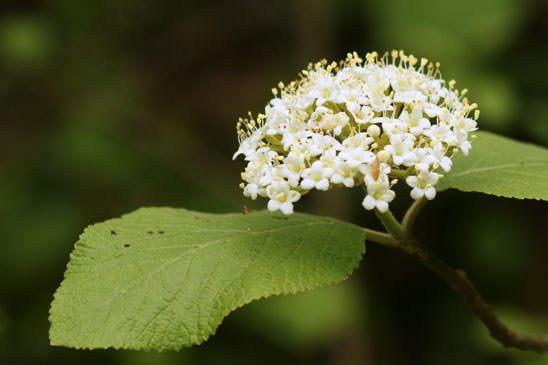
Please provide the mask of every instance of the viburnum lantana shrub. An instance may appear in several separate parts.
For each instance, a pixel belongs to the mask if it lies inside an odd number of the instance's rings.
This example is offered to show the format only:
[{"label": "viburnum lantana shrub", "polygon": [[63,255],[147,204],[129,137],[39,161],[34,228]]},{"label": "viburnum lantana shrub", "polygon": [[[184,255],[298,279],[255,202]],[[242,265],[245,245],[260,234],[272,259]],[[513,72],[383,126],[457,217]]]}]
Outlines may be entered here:
[{"label": "viburnum lantana shrub", "polygon": [[[460,293],[494,338],[505,346],[531,350],[548,350],[548,338],[515,334],[499,321],[465,274],[448,266],[412,235],[413,224],[426,202],[448,188],[485,193],[504,197],[548,200],[548,149],[477,130],[478,108],[466,98],[467,89],[457,90],[453,80],[447,82],[442,78],[438,64],[393,50],[381,56],[375,52],[365,55],[365,60],[352,52],[340,63],[322,60],[301,71],[297,80],[272,89],[274,97],[256,117],[241,118],[237,123],[239,147],[233,157],[244,156],[245,165],[240,186],[246,198],[268,198],[267,211],[222,214],[199,213],[179,208],[143,208],[118,218],[89,226],[78,239],[50,309],[50,341],[52,345],[91,349],[106,348],[173,350],[202,343],[212,335],[225,317],[235,309],[252,301],[273,295],[295,293],[346,279],[357,268],[365,253],[365,241],[402,249],[416,258]],[[294,212],[294,203],[313,190],[363,186],[364,197],[360,204],[367,210],[373,210],[387,231],[380,232],[335,219]],[[393,187],[399,183],[406,184],[414,201],[400,222],[391,214],[389,206],[397,201]]]},{"label": "viburnum lantana shrub", "polygon": [[327,190],[334,186],[354,187],[363,184],[367,193],[362,203],[364,209],[386,212],[396,193],[390,188],[402,178],[411,188],[412,199],[433,199],[436,194],[435,185],[443,176],[440,171],[450,172],[452,158],[460,149],[466,156],[471,148],[470,132],[475,131],[479,112],[476,104],[470,104],[463,91],[454,89],[455,81],[445,82],[442,78],[437,64],[395,51],[380,58],[376,53],[367,54],[364,61],[355,53],[349,54],[344,62],[328,64],[325,60],[310,65],[301,72],[299,80],[272,90],[275,96],[257,118],[241,118],[237,125],[240,147],[234,157],[244,154],[247,166],[242,174],[244,195],[255,199],[259,196],[268,198],[268,209],[272,211],[280,210],[285,214],[293,213],[293,204],[303,195],[314,189]]}]

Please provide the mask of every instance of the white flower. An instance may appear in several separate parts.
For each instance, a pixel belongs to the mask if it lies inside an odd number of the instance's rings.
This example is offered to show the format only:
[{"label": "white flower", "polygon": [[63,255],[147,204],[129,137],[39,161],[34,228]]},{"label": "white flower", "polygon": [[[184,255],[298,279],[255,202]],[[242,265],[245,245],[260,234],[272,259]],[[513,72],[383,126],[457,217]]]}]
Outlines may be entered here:
[{"label": "white flower", "polygon": [[275,103],[277,104],[274,106],[267,105],[265,109],[265,113],[267,117],[265,125],[267,126],[266,134],[271,135],[280,134],[284,132],[288,127],[288,122],[289,112],[285,106],[279,103]]},{"label": "white flower", "polygon": [[304,154],[296,152],[290,152],[287,157],[283,161],[284,163],[280,165],[279,164],[281,171],[280,175],[287,179],[288,182],[291,187],[298,187],[301,176],[301,172],[306,168],[304,161]]},{"label": "white flower", "polygon": [[357,147],[359,148],[346,149],[340,153],[340,157],[346,161],[351,167],[358,167],[363,164],[368,164],[374,161],[375,157],[374,153],[367,151],[363,148]]},{"label": "white flower", "polygon": [[307,95],[312,98],[316,99],[318,105],[323,105],[327,101],[334,101],[336,97],[337,85],[331,74],[326,72],[322,69],[319,69],[319,72],[310,72],[310,78],[313,82]]},{"label": "white flower", "polygon": [[468,155],[469,151],[471,148],[471,144],[469,140],[467,138],[467,134],[462,134],[460,133],[456,135],[457,137],[457,141],[456,143],[465,156]]},{"label": "white flower", "polygon": [[258,196],[269,198],[268,208],[290,214],[293,210],[293,203],[313,189],[327,190],[336,185],[351,188],[360,184],[365,184],[367,195],[363,201],[364,208],[385,212],[396,194],[390,189],[397,181],[391,179],[404,173],[414,199],[425,197],[432,200],[436,193],[435,187],[440,175],[434,172],[440,167],[445,171],[451,170],[453,155],[460,150],[465,156],[472,147],[470,133],[477,130],[478,107],[462,97],[465,93],[454,90],[454,81],[446,83],[441,77],[437,66],[427,60],[405,55],[402,51],[393,51],[380,58],[376,52],[365,55],[365,61],[355,53],[349,54],[343,63],[329,63],[325,60],[312,64],[300,73],[300,79],[285,85],[281,83],[273,91],[274,97],[257,117],[239,118],[237,125],[239,147],[233,158],[244,154],[247,165],[241,175],[243,195],[255,200]]},{"label": "white flower", "polygon": [[430,127],[431,125],[429,120],[423,117],[423,113],[422,106],[417,104],[413,107],[413,111],[409,114],[405,109],[398,118],[403,122],[406,123],[410,133],[416,136],[422,134],[423,130]]},{"label": "white flower", "polygon": [[363,207],[367,210],[371,210],[375,208],[384,214],[388,209],[388,203],[392,201],[395,197],[395,193],[390,189],[390,185],[387,178],[380,178],[376,180],[370,180],[366,182],[367,190],[367,195],[362,202]]},{"label": "white flower", "polygon": [[333,169],[329,167],[325,167],[321,161],[315,161],[310,168],[305,169],[302,173],[301,187],[306,190],[310,189],[315,188],[319,190],[328,190],[329,186],[329,179],[333,173]]},{"label": "white flower", "polygon": [[425,197],[429,200],[431,200],[435,197],[436,193],[434,186],[439,180],[439,174],[435,173],[436,172],[421,171],[418,176],[409,176],[406,178],[406,182],[409,186],[413,188],[410,194],[412,198],[416,200]]},{"label": "white flower", "polygon": [[408,134],[399,134],[395,135],[393,134],[390,138],[390,145],[385,146],[383,149],[390,153],[395,164],[397,165],[412,166],[416,158],[415,154],[413,152],[414,141],[413,140],[413,136]]},{"label": "white flower", "polygon": [[417,148],[413,150],[415,157],[414,162],[414,166],[420,171],[428,171],[431,165],[437,161],[435,157],[431,148]]},{"label": "white flower", "polygon": [[[256,151],[259,146],[261,141],[263,137],[262,132],[263,134],[263,128],[260,128],[248,137],[242,140],[238,149],[232,157],[233,160],[237,158],[239,155],[243,154],[247,157],[253,155]],[[238,134],[241,135],[241,133]]]},{"label": "white flower", "polygon": [[435,159],[436,159],[436,163],[440,165],[444,171],[449,172],[452,166],[452,160],[448,157],[445,154],[445,150],[446,151],[441,143],[436,143],[432,149],[432,153]]},{"label": "white flower", "polygon": [[380,118],[375,118],[374,117],[373,122],[378,122],[382,123],[382,127],[385,132],[389,135],[398,135],[403,132],[404,132],[406,127],[406,123],[397,118],[379,117]]},{"label": "white flower", "polygon": [[428,137],[435,143],[443,142],[449,145],[455,145],[457,142],[457,136],[449,126],[445,124],[438,124],[440,125],[435,125],[428,129],[424,131],[424,135]]},{"label": "white flower", "polygon": [[270,199],[268,203],[268,210],[273,211],[279,210],[283,213],[287,215],[293,213],[293,203],[300,199],[300,193],[294,190],[290,190],[289,186],[286,182],[280,181],[282,182],[273,182],[266,190],[267,194]]},{"label": "white flower", "polygon": [[370,107],[353,102],[354,103],[347,103],[347,107],[350,112],[354,118],[357,124],[364,124],[368,123],[372,120],[375,115],[371,107]]},{"label": "white flower", "polygon": [[249,197],[254,200],[257,198],[257,194],[259,193],[259,188],[257,184],[253,183],[250,183],[246,185],[243,192],[244,196]]},{"label": "white flower", "polygon": [[334,173],[331,177],[331,182],[335,184],[342,184],[346,187],[350,188],[354,186],[355,182],[354,178],[357,174],[358,170],[350,165],[349,163],[339,158],[335,163],[333,169]]}]

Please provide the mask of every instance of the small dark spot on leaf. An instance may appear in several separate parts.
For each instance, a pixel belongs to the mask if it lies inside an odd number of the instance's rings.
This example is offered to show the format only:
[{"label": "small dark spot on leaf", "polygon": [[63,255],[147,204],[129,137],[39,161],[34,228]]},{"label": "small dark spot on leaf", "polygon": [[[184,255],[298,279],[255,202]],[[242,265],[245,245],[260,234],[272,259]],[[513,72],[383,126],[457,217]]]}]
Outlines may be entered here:
[{"label": "small dark spot on leaf", "polygon": [[195,245],[194,248],[196,249],[200,246]]},{"label": "small dark spot on leaf", "polygon": [[147,234],[153,234],[153,231],[148,231]]},{"label": "small dark spot on leaf", "polygon": [[164,231],[161,230],[157,232],[160,234],[164,234]]},{"label": "small dark spot on leaf", "polygon": [[125,246],[123,247],[127,247],[126,248],[131,246],[129,245],[131,244],[127,243],[123,245]]},{"label": "small dark spot on leaf", "polygon": [[112,230],[110,232],[111,235],[116,235],[117,234],[116,231]]}]

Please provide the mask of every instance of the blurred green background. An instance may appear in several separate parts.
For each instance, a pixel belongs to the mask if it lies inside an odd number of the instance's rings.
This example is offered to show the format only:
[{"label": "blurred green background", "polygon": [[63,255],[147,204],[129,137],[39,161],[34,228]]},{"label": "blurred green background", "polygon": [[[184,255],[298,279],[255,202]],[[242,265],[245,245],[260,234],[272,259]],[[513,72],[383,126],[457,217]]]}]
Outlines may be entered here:
[{"label": "blurred green background", "polygon": [[[233,127],[238,116],[262,110],[278,80],[291,80],[310,60],[343,58],[348,51],[364,52],[396,48],[441,62],[444,77],[470,89],[469,98],[481,105],[480,127],[522,140],[548,146],[548,4],[545,0],[375,1],[287,1],[171,1],[1,0],[0,13],[0,363],[11,364],[243,364],[548,364],[548,356],[504,349],[492,340],[459,297],[406,254],[370,244],[363,264],[346,283],[295,296],[277,297],[251,304],[228,317],[213,337],[202,346],[164,354],[123,351],[79,351],[48,346],[48,306],[61,279],[74,242],[85,225],[117,216],[141,206],[174,206],[209,212],[239,211],[243,205],[261,210],[266,203],[246,200],[237,188],[243,161],[230,161],[237,142]],[[513,200],[451,191],[442,194],[426,208],[417,226],[418,235],[451,264],[465,269],[500,315],[515,328],[548,334],[548,203]],[[348,189],[307,195],[296,209],[378,227],[373,215],[361,209],[361,192]],[[411,201],[402,189],[394,211],[400,215]]]}]

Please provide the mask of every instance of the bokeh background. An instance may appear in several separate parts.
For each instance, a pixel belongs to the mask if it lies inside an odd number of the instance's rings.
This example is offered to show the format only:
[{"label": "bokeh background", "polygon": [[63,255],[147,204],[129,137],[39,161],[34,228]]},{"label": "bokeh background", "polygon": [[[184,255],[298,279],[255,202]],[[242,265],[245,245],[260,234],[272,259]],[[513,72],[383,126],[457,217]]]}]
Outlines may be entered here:
[{"label": "bokeh background", "polygon": [[[1,0],[0,13],[0,363],[13,364],[237,364],[548,364],[548,356],[505,349],[490,339],[485,330],[455,293],[406,254],[370,244],[362,265],[346,283],[295,296],[270,298],[239,309],[225,320],[214,337],[199,347],[164,354],[124,351],[82,351],[48,346],[48,306],[63,274],[73,243],[86,225],[120,215],[142,206],[172,206],[210,212],[238,212],[244,204],[258,210],[266,203],[246,200],[237,188],[243,162],[230,160],[237,146],[234,125],[238,116],[262,110],[278,80],[291,80],[309,61],[342,59],[348,51],[364,52],[396,48],[441,62],[444,77],[470,89],[469,97],[481,106],[480,128],[548,147],[548,4],[545,0],[373,1],[302,0],[142,1]],[[449,191],[439,195],[425,210],[416,232],[450,263],[466,270],[500,316],[515,328],[548,334],[548,203],[502,199],[478,194]],[[335,217],[378,228],[373,215],[361,209],[361,191],[342,190],[311,194],[299,204],[297,210]],[[410,202],[402,189],[394,211],[400,215]]]}]

